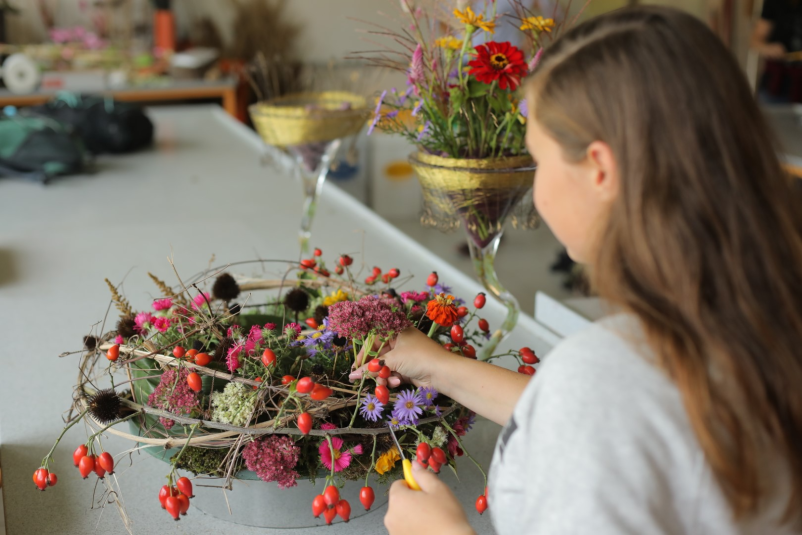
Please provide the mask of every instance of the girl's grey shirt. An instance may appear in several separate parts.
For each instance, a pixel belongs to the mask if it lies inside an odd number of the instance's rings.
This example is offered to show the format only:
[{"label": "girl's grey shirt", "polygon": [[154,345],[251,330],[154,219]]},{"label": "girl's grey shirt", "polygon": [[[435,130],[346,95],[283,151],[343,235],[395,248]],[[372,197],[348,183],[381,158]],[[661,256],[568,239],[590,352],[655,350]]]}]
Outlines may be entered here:
[{"label": "girl's grey shirt", "polygon": [[563,340],[546,356],[528,385],[497,442],[490,474],[488,499],[494,527],[499,535],[585,535],[742,534],[757,535],[802,533],[799,528],[777,526],[790,496],[789,482],[782,469],[771,470],[764,478],[776,489],[759,514],[747,522],[736,523],[693,432],[677,387],[655,364],[635,319],[621,315],[605,319]]}]

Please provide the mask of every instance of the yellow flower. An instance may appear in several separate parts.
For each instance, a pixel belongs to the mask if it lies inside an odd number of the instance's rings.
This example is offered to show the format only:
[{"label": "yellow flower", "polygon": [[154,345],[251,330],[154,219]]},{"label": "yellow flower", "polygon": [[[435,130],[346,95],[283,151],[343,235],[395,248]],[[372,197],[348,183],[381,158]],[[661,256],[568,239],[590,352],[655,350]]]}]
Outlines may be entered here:
[{"label": "yellow flower", "polygon": [[448,36],[446,37],[442,37],[435,40],[435,46],[446,49],[454,50],[458,50],[462,47],[462,42],[452,36]]},{"label": "yellow flower", "polygon": [[470,27],[479,28],[489,33],[494,34],[495,25],[495,21],[484,21],[484,14],[475,14],[471,7],[467,6],[463,12],[457,9],[454,10],[454,15],[462,22]]},{"label": "yellow flower", "polygon": [[325,306],[330,306],[336,303],[348,300],[348,294],[342,291],[342,289],[338,289],[338,290],[325,298],[324,297],[323,304]]},{"label": "yellow flower", "polygon": [[377,459],[375,468],[377,473],[383,474],[392,469],[397,461],[401,459],[401,458],[397,449],[394,445],[392,448],[383,454]]},{"label": "yellow flower", "polygon": [[320,338],[323,334],[322,332],[315,332],[311,337],[312,339],[316,339]]},{"label": "yellow flower", "polygon": [[551,32],[551,28],[553,28],[555,24],[554,20],[551,18],[546,19],[540,15],[535,17],[528,17],[522,20],[521,30],[534,30],[540,32],[546,31],[547,32]]}]

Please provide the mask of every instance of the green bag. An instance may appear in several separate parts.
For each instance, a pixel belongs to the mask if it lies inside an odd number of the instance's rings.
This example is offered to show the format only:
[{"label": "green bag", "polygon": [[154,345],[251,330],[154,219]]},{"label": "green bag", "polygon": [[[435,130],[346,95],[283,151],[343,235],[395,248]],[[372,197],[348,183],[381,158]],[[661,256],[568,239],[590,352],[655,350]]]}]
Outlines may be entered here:
[{"label": "green bag", "polygon": [[6,112],[0,119],[0,176],[21,178],[45,184],[54,176],[79,172],[84,167],[85,153],[79,138],[66,130],[60,123],[44,117],[28,117]]}]

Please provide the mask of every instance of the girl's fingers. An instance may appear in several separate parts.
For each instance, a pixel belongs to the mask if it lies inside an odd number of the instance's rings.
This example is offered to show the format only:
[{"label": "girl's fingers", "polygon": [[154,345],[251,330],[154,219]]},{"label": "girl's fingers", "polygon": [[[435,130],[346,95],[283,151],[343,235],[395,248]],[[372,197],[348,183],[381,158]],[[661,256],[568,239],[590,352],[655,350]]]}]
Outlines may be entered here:
[{"label": "girl's fingers", "polygon": [[393,372],[393,373],[387,380],[387,384],[390,388],[394,388],[399,387],[402,381],[401,376]]}]

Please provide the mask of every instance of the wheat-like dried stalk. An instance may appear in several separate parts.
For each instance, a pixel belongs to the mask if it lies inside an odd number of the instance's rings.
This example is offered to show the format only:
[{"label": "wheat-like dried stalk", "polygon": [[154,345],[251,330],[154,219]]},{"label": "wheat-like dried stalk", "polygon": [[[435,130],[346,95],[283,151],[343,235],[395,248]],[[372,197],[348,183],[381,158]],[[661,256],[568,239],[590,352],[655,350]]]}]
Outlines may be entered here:
[{"label": "wheat-like dried stalk", "polygon": [[148,275],[154,283],[159,289],[164,297],[173,299],[180,304],[184,306],[189,305],[184,295],[174,292],[171,287],[166,284],[166,283],[150,272],[147,272]]},{"label": "wheat-like dried stalk", "polygon": [[134,316],[134,311],[130,304],[124,297],[120,295],[116,288],[110,281],[107,277],[105,280],[109,288],[112,295],[112,299],[115,303],[115,307],[125,316]]}]

